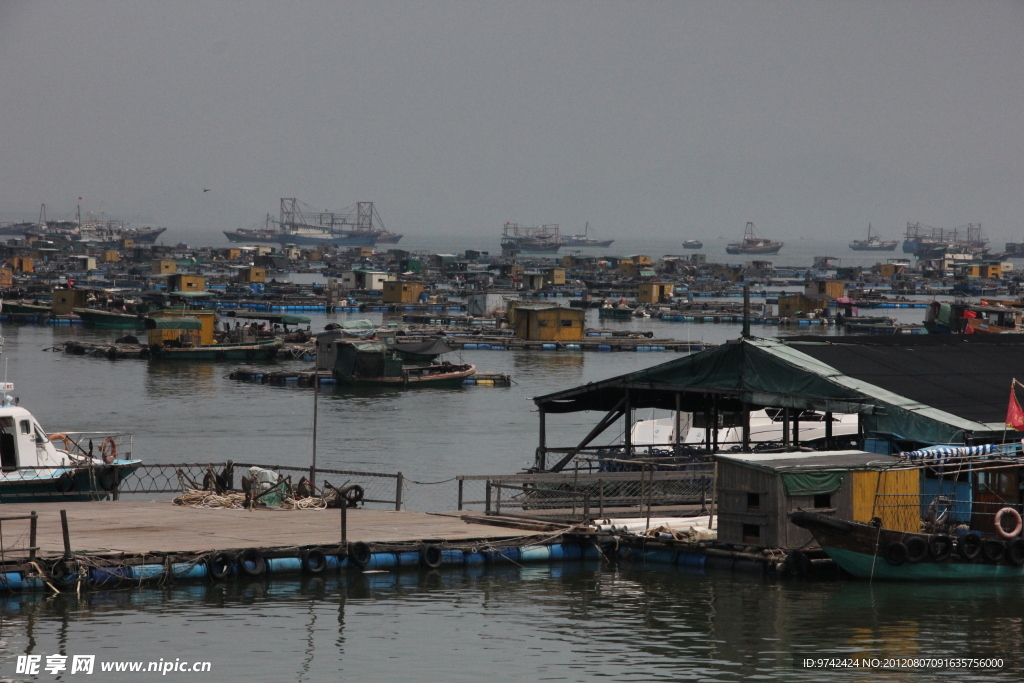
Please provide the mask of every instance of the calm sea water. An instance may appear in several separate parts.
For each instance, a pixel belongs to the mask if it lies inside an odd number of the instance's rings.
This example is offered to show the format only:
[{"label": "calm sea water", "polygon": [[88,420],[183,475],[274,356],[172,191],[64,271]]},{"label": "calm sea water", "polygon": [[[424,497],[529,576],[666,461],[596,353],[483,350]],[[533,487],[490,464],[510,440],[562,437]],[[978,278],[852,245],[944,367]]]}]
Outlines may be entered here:
[{"label": "calm sea water", "polygon": [[[1002,656],[1007,662],[1001,673],[945,671],[938,676],[965,680],[1020,679],[1023,630],[1021,585],[913,586],[779,580],[725,573],[695,574],[661,568],[570,564],[520,569],[499,567],[474,571],[334,576],[314,580],[113,591],[76,597],[21,596],[0,599],[0,680],[23,680],[13,672],[18,654],[96,654],[100,660],[209,660],[213,674],[167,674],[194,680],[458,680],[728,680],[917,679],[926,674],[902,671],[830,672],[803,669],[801,659],[816,656]],[[313,392],[309,389],[255,385],[227,380],[231,364],[178,365],[72,357],[48,351],[56,342],[72,338],[110,339],[117,333],[61,327],[3,325],[5,372],[21,401],[49,431],[116,429],[135,433],[135,455],[149,462],[255,461],[308,466],[312,448]],[[531,464],[538,426],[531,397],[671,360],[676,354],[467,351],[461,356],[484,371],[509,372],[517,383],[511,388],[468,388],[450,391],[340,390],[321,393],[318,414],[318,458],[321,466],[405,473],[407,507],[418,510],[454,509],[457,489],[451,478],[459,474],[507,473]],[[737,335],[737,325],[697,325],[644,320],[621,323],[662,335],[718,342]],[[549,444],[574,443],[589,430],[597,416],[580,413],[549,420]],[[314,330],[347,315],[314,315]],[[147,677],[102,674],[96,680],[143,680]],[[374,321],[398,319],[371,313]]]}]

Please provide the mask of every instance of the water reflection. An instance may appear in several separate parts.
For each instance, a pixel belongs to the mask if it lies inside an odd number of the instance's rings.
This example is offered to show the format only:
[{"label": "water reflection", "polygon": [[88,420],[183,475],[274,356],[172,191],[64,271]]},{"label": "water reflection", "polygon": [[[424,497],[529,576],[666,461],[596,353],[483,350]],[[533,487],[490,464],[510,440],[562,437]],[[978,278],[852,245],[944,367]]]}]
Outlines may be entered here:
[{"label": "water reflection", "polygon": [[578,681],[607,676],[615,680],[735,680],[760,677],[770,680],[910,680],[924,673],[893,670],[823,672],[802,667],[804,657],[1002,657],[1002,671],[955,671],[958,680],[1018,680],[1022,671],[1021,585],[940,585],[871,584],[852,581],[779,581],[774,578],[669,567],[607,567],[597,562],[521,567],[509,565],[398,573],[348,573],[291,580],[258,580],[99,592],[78,596],[15,595],[0,601],[1,667],[11,666],[16,654],[102,651],[107,658],[155,659],[169,655],[213,660],[219,678],[233,680],[259,673],[261,680],[369,676],[383,680],[420,680],[426,670],[450,680],[559,678]]}]

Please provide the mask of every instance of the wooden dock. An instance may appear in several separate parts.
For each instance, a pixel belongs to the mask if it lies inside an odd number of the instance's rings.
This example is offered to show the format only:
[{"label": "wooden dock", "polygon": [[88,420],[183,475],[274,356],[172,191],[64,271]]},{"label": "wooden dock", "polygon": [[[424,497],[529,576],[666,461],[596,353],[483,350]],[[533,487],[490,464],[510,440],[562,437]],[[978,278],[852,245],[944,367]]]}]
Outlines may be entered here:
[{"label": "wooden dock", "polygon": [[[60,557],[64,551],[60,509],[67,510],[70,546],[73,553],[96,556],[193,555],[228,549],[257,548],[293,548],[299,546],[337,546],[341,544],[341,517],[339,509],[285,511],[261,508],[253,510],[213,509],[182,507],[167,501],[101,501],[97,502],[70,502],[57,504],[3,503],[2,517],[29,515],[33,509],[38,514],[37,537],[38,555],[42,558]],[[524,530],[467,523],[460,518],[465,512],[442,514],[355,508],[346,511],[347,540],[378,544],[425,542],[467,543],[480,540],[495,541],[524,536]],[[7,522],[4,530],[8,545],[28,528],[28,523]],[[5,550],[5,561],[24,559],[15,551]]]},{"label": "wooden dock", "polygon": [[[317,381],[321,386],[339,384],[330,370],[321,370],[317,371],[312,368],[304,370],[278,370],[265,367],[244,367],[233,370],[229,375],[230,379],[261,384],[268,384],[278,386],[286,386],[291,385],[303,387],[312,387]],[[478,372],[474,376],[464,379],[463,384],[469,386],[510,387],[513,383],[509,374]]]}]

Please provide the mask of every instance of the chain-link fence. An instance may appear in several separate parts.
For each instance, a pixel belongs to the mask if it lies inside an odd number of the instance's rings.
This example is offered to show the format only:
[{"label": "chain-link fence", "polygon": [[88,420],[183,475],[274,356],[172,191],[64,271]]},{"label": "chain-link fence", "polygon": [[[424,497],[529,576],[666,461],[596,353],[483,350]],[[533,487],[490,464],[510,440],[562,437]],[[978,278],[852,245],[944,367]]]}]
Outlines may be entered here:
[{"label": "chain-link fence", "polygon": [[[239,476],[248,476],[248,469],[253,466],[276,472],[297,488],[303,477],[310,478],[310,468],[225,462],[213,463],[142,464],[114,461],[108,464],[88,464],[72,467],[33,469],[30,474],[25,469],[6,473],[4,486],[0,487],[0,502],[49,502],[118,499],[128,496],[170,497],[192,489],[213,491],[238,490],[240,483]],[[402,508],[403,476],[396,474],[327,469],[316,469],[316,488],[323,490],[329,486],[339,489],[355,484],[363,489],[361,501],[364,505],[379,506],[397,510]]]}]

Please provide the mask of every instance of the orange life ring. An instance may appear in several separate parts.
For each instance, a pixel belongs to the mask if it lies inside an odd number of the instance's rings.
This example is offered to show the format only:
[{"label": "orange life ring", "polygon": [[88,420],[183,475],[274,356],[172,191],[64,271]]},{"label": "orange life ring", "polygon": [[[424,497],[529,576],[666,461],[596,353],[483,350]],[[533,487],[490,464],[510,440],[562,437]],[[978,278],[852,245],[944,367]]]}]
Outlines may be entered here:
[{"label": "orange life ring", "polygon": [[[1019,512],[1011,507],[1003,507],[996,513],[994,521],[995,529],[1000,536],[1005,539],[1010,539],[1019,535],[1024,527],[1024,522]],[[1009,515],[1013,518],[1015,526],[1012,531],[1006,531],[1001,523],[1002,519],[1005,515]]]},{"label": "orange life ring", "polygon": [[103,462],[109,464],[115,460],[117,455],[117,448],[116,443],[113,437],[109,436],[104,439],[100,450]]},{"label": "orange life ring", "polygon": [[74,445],[73,441],[66,434],[60,433],[49,435],[49,439],[51,442],[58,441],[62,441],[65,447],[66,452],[70,453]]}]

